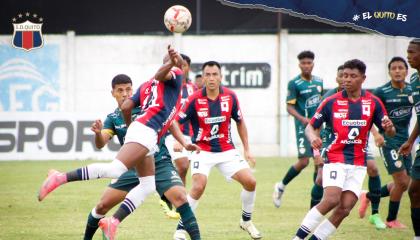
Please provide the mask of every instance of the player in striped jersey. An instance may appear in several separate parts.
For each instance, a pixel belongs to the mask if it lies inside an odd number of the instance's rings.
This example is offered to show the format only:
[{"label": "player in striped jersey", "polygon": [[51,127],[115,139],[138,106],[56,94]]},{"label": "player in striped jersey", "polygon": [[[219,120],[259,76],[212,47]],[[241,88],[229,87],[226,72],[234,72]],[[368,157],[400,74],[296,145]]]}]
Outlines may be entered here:
[{"label": "player in striped jersey", "polygon": [[[240,227],[244,230],[248,232],[253,239],[259,239],[262,237],[260,233],[256,228],[251,220],[256,194],[256,180],[249,167],[247,161],[254,165],[255,161],[250,151],[248,141],[248,132],[241,111],[238,99],[233,91],[225,87],[221,86],[222,77],[220,64],[214,61],[210,61],[203,64],[202,68],[205,81],[205,88],[196,92],[188,98],[188,101],[179,115],[179,122],[182,123],[190,119],[193,129],[193,136],[192,141],[198,145],[202,151],[198,154],[192,154],[191,163],[192,187],[188,195],[188,200],[193,210],[197,207],[198,201],[204,192],[211,169],[216,166],[227,179],[233,179],[239,182],[243,188],[241,193],[242,207],[242,217],[240,221]],[[231,118],[237,123],[237,129],[243,145],[245,158],[236,150],[231,137]],[[174,240],[185,239],[182,229],[182,224],[179,224],[174,235]]]},{"label": "player in striped jersey", "polygon": [[[412,93],[414,103],[414,107],[417,118],[416,124],[408,140],[403,144],[399,150],[400,154],[407,156],[411,153],[411,149],[415,141],[419,137],[420,131],[419,132],[420,115],[420,81],[419,77],[420,71],[420,39],[415,39],[410,42],[407,51],[407,58],[410,66],[417,71],[411,76],[410,80],[410,84],[413,92]],[[415,236],[414,236],[413,240],[420,240],[420,147],[416,153],[416,157],[411,170],[411,182],[408,190],[410,198],[411,206],[411,218]]]},{"label": "player in striped jersey", "polygon": [[[362,89],[362,84],[365,79],[366,66],[362,61],[356,59],[345,62],[344,67],[344,90],[324,100],[306,128],[305,132],[314,149],[322,148],[322,142],[316,129],[320,128],[324,122],[331,128],[336,136],[335,140],[328,148],[326,154],[326,162],[323,168],[323,178],[324,196],[320,203],[309,211],[303,220],[301,226],[296,233],[295,240],[304,239],[312,232],[311,240],[326,239],[335,232],[337,228],[355,205],[361,192],[364,178],[366,174],[366,149],[369,131],[373,124],[390,136],[395,136],[395,129],[381,101],[372,94]],[[334,211],[328,219],[323,220],[324,216],[333,209]]]}]

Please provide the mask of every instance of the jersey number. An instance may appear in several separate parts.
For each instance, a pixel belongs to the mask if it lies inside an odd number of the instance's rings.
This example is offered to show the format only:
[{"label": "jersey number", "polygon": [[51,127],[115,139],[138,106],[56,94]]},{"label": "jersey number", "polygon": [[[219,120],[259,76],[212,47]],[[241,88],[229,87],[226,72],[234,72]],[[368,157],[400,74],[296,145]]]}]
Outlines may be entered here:
[{"label": "jersey number", "polygon": [[391,156],[394,161],[398,160],[398,154],[395,149],[393,149],[390,151],[391,155]]},{"label": "jersey number", "polygon": [[159,106],[159,103],[157,103],[158,94],[157,85],[153,85],[151,88],[151,93],[145,100],[143,104],[144,107],[149,108],[147,107],[152,107]]},{"label": "jersey number", "polygon": [[302,138],[300,138],[298,139],[299,143],[299,148],[304,148],[305,147],[304,144],[304,139]]}]

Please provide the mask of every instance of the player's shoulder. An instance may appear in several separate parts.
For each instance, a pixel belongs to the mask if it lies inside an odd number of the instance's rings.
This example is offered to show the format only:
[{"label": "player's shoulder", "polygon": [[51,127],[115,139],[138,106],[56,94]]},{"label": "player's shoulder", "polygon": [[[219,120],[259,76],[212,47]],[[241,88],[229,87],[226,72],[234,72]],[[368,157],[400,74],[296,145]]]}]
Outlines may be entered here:
[{"label": "player's shoulder", "polygon": [[337,92],[331,95],[326,97],[322,102],[322,104],[323,106],[331,104],[337,101],[341,101],[339,100],[344,98],[342,96],[342,91],[338,91],[340,92]]},{"label": "player's shoulder", "polygon": [[419,80],[419,74],[420,73],[417,72],[413,73],[410,77],[410,83],[412,84]]},{"label": "player's shoulder", "polygon": [[323,79],[321,77],[314,75],[312,77],[312,81],[316,83],[321,84],[323,83]]},{"label": "player's shoulder", "polygon": [[236,95],[236,94],[233,90],[223,86],[222,85],[221,89],[223,93],[223,94],[232,95]]},{"label": "player's shoulder", "polygon": [[118,108],[115,109],[115,110],[107,115],[107,118],[112,119],[118,118],[121,114],[121,110]]},{"label": "player's shoulder", "polygon": [[294,85],[302,83],[303,80],[301,79],[300,75],[297,75],[297,76],[291,79],[288,84],[290,85],[292,84],[296,84]]},{"label": "player's shoulder", "polygon": [[376,95],[380,94],[387,93],[391,92],[393,90],[392,86],[390,82],[388,82],[384,84],[374,89],[373,88],[372,94]]},{"label": "player's shoulder", "polygon": [[377,102],[383,103],[382,102],[379,97],[378,97],[371,92],[367,90],[361,90],[365,92],[365,97],[363,98],[370,99],[371,99]]},{"label": "player's shoulder", "polygon": [[193,92],[188,98],[190,100],[201,98],[205,97],[205,88],[198,90]]}]

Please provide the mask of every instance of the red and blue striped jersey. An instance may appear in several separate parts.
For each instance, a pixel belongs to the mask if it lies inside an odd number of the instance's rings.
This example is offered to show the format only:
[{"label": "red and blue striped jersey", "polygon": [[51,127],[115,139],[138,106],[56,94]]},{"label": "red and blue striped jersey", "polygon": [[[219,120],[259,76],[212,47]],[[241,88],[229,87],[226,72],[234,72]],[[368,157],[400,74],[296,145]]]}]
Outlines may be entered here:
[{"label": "red and blue striped jersey", "polygon": [[[181,107],[184,105],[190,95],[191,96],[197,89],[196,85],[189,80],[186,81],[188,82],[183,83],[181,91]],[[180,124],[180,129],[184,135],[187,135],[192,137],[192,127],[189,121],[188,121],[181,125]]]},{"label": "red and blue striped jersey", "polygon": [[138,101],[134,102],[140,104],[144,112],[135,120],[155,130],[158,135],[158,141],[165,134],[174,118],[180,105],[180,94],[182,83],[182,70],[174,67],[170,72],[172,75],[172,79],[165,81],[159,81],[155,79],[152,79],[141,85],[138,90],[139,94],[136,93],[134,97],[138,95]]},{"label": "red and blue striped jersey", "polygon": [[207,97],[205,88],[196,92],[189,97],[185,105],[178,115],[177,119],[181,124],[189,120],[191,122],[193,133],[192,141],[198,145],[203,151],[214,152],[224,152],[235,148],[231,136],[231,118],[238,122],[243,120],[242,114],[240,108],[239,102],[235,93],[231,90],[225,87],[220,87],[220,92],[218,96],[215,100],[212,100]]},{"label": "red and blue striped jersey", "polygon": [[339,92],[325,99],[318,108],[310,123],[315,128],[320,128],[325,121],[327,127],[331,128],[335,136],[331,144],[327,147],[326,160],[327,163],[341,163],[362,166],[366,166],[367,146],[369,131],[374,123],[380,130],[383,130],[381,123],[383,118],[387,115],[386,109],[381,101],[375,96],[368,91],[362,90],[361,96],[358,100],[354,101],[348,98],[346,90]]}]

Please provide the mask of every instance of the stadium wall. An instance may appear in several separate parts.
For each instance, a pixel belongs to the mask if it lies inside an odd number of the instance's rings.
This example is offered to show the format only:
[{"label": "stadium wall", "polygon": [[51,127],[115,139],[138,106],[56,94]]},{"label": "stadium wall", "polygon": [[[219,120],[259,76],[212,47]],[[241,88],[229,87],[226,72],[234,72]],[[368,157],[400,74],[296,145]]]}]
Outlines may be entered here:
[{"label": "stadium wall", "polygon": [[[301,51],[307,49],[313,50],[316,55],[314,74],[324,78],[325,89],[335,87],[335,68],[349,58],[358,58],[368,63],[366,87],[370,89],[387,82],[387,62],[394,55],[404,56],[408,40],[389,38],[365,34],[290,34],[283,30],[281,34],[243,35],[162,36],[76,36],[73,31],[63,35],[46,35],[44,48],[27,52],[12,48],[10,44],[12,36],[0,36],[0,160],[49,159],[112,159],[117,147],[115,141],[111,147],[101,151],[95,149],[88,123],[98,118],[104,119],[117,105],[110,94],[112,77],[120,73],[128,74],[133,79],[135,87],[152,76],[160,65],[167,45],[174,44],[183,52],[191,57],[194,64],[191,78],[199,69],[199,64],[209,60],[215,60],[224,64],[223,72],[225,76],[223,83],[235,89],[239,98],[243,112],[246,118],[252,150],[256,156],[294,156],[297,152],[295,144],[293,119],[287,115],[285,100],[287,92],[287,81],[299,73],[296,56]],[[239,138],[233,125],[234,140],[239,143]]]}]

